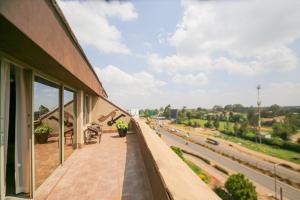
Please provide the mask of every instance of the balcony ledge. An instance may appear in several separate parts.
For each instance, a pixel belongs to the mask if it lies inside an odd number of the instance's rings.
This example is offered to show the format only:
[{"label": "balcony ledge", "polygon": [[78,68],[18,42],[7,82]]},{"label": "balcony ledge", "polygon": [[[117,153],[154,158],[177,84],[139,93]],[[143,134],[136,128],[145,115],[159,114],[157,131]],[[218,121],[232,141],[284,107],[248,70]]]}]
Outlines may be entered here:
[{"label": "balcony ledge", "polygon": [[[134,122],[136,126],[136,130],[139,135],[140,139],[144,140],[147,151],[151,156],[156,169],[163,183],[165,190],[168,194],[169,199],[180,200],[194,200],[198,199],[219,200],[220,198],[190,169],[188,167],[176,154],[171,151],[171,150],[146,123],[139,119],[135,119]],[[145,160],[146,156],[143,155],[146,168],[149,167],[149,161]],[[148,174],[150,181],[152,187],[153,183],[151,179],[151,174]],[[153,195],[157,192],[153,191]],[[140,146],[144,149],[143,145]]]}]

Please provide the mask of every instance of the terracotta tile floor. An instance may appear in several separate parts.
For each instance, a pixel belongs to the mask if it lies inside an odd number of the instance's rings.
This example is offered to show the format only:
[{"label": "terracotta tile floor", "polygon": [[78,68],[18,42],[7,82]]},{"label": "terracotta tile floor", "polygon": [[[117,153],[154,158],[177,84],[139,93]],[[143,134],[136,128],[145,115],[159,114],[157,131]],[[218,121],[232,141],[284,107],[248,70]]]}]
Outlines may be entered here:
[{"label": "terracotta tile floor", "polygon": [[[35,176],[36,180],[36,188],[38,188],[53,171],[58,167],[60,162],[59,157],[59,148],[58,137],[52,137],[50,138],[49,138],[47,143],[43,144],[35,144],[35,168],[36,172]],[[68,140],[64,146],[64,150],[65,154],[64,158],[66,161],[68,157],[72,154],[73,150],[72,143]]]},{"label": "terracotta tile floor", "polygon": [[136,134],[131,134],[124,138],[120,138],[116,132],[112,134],[103,134],[101,144],[98,143],[87,145],[82,149],[75,151],[65,163],[64,166],[55,171],[51,176],[39,189],[36,194],[36,199],[60,200],[148,200],[153,199],[149,182],[146,173]]}]

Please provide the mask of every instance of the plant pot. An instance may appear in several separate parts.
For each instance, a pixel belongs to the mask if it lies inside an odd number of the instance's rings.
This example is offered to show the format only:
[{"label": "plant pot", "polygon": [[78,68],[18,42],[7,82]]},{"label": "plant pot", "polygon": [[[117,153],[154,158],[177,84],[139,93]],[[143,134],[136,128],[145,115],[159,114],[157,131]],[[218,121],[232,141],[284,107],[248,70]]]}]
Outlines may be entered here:
[{"label": "plant pot", "polygon": [[43,134],[39,135],[35,135],[37,143],[42,144],[43,144],[47,143],[48,139],[48,134]]},{"label": "plant pot", "polygon": [[127,133],[127,129],[118,129],[119,136],[121,137],[125,137]]}]

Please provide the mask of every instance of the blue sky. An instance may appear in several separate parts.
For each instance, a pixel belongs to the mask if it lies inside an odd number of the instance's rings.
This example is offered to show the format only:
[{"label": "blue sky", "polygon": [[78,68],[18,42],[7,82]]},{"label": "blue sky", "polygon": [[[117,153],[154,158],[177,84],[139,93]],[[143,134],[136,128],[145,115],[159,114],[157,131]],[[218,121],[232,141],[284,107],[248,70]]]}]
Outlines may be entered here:
[{"label": "blue sky", "polygon": [[156,108],[170,104],[175,108],[188,107],[209,107],[237,103],[248,105],[254,105],[256,100],[256,84],[262,84],[262,104],[299,105],[300,95],[300,71],[299,67],[300,49],[300,2],[295,0],[265,0],[261,1],[253,0],[200,1],[188,0],[169,0],[161,1],[127,1],[123,2],[115,1],[108,3],[104,1],[58,1],[75,34],[103,84],[111,100],[125,108]]}]

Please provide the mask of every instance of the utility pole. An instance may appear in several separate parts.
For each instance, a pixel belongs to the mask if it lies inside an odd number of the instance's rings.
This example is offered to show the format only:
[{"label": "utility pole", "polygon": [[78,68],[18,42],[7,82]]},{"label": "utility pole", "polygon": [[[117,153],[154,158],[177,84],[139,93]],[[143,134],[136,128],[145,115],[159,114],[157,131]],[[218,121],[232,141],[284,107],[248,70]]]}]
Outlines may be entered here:
[{"label": "utility pole", "polygon": [[277,200],[277,180],[276,167],[278,164],[274,164],[274,184],[275,196],[275,200]]},{"label": "utility pole", "polygon": [[261,143],[261,121],[260,110],[261,102],[260,97],[260,93],[261,85],[259,84],[256,89],[257,89],[257,99],[258,115],[258,134],[260,141],[260,145]]}]

